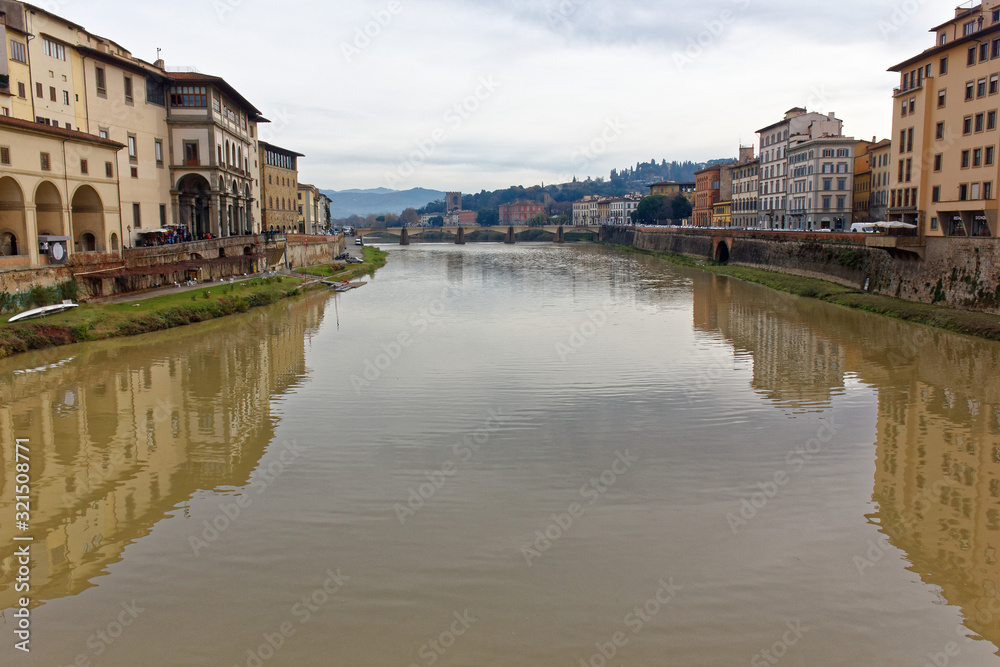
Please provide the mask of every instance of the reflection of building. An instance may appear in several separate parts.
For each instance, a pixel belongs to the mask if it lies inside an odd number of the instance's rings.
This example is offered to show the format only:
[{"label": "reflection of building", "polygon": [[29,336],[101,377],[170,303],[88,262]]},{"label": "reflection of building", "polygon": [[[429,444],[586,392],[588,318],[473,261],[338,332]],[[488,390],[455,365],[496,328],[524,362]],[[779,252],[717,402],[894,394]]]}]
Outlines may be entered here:
[{"label": "reflection of building", "polygon": [[[153,342],[77,349],[77,356],[61,361],[70,353],[54,351],[34,357],[60,364],[41,373],[10,374],[11,364],[0,368],[0,512],[13,513],[14,438],[29,438],[32,463],[33,600],[46,600],[78,592],[119,556],[126,545],[145,534],[153,524],[199,489],[244,485],[274,435],[273,397],[284,392],[305,373],[305,335],[321,322],[323,305],[314,299],[282,304],[280,318],[266,309],[244,316],[207,337],[201,329],[173,330]],[[14,531],[9,521],[0,524],[0,609],[14,606]]]},{"label": "reflection of building", "polygon": [[970,339],[800,299],[715,275],[694,273],[694,321],[696,330],[711,334],[719,331],[737,351],[748,350],[753,358],[753,385],[761,394],[785,407],[827,407],[831,396],[841,391],[848,372],[878,391],[873,500],[877,503],[877,522],[891,544],[904,551],[913,569],[926,583],[939,586],[948,602],[962,608],[968,628],[1000,646],[1000,387],[994,377],[1000,362],[1000,348],[995,343]]},{"label": "reflection of building", "polygon": [[286,232],[296,229],[298,220],[298,159],[304,155],[260,141],[259,144],[261,172],[261,196],[263,228],[266,232],[272,230]]}]

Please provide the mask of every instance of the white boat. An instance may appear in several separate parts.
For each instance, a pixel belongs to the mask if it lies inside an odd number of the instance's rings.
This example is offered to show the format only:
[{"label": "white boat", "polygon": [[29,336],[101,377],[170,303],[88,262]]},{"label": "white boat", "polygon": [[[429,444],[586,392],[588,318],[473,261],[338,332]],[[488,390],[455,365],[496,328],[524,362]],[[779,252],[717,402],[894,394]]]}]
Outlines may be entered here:
[{"label": "white boat", "polygon": [[78,304],[68,301],[64,301],[60,304],[51,305],[36,308],[23,312],[8,319],[8,323],[12,323],[16,322],[40,317],[61,312],[78,307]]}]

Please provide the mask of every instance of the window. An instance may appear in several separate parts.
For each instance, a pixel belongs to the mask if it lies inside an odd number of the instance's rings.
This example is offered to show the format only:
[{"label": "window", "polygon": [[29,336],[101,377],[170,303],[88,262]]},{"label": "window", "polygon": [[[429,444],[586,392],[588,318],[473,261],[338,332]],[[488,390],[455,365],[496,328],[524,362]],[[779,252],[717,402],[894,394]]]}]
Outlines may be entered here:
[{"label": "window", "polygon": [[55,42],[46,38],[43,38],[43,48],[45,55],[64,61],[66,60],[65,46]]},{"label": "window", "polygon": [[975,82],[970,81],[966,83],[965,100],[968,101],[974,99]]},{"label": "window", "polygon": [[220,99],[218,95],[213,93],[213,110],[217,113],[221,113],[221,104]]},{"label": "window", "polygon": [[967,55],[967,66],[972,66],[976,64],[976,46],[971,46],[973,47],[969,47]]},{"label": "window", "polygon": [[133,203],[132,207],[133,229],[141,229],[141,207],[139,203]]},{"label": "window", "polygon": [[160,224],[161,228],[167,227],[167,208],[166,204],[160,204],[159,209],[160,220]]},{"label": "window", "polygon": [[154,151],[157,167],[163,167],[163,141],[157,138],[154,142]]},{"label": "window", "polygon": [[978,167],[982,166],[982,162],[983,152],[981,148],[978,148],[973,150],[973,166]]},{"label": "window", "polygon": [[139,177],[138,171],[138,167],[132,165],[131,170],[131,177],[135,179]]},{"label": "window", "polygon": [[112,162],[106,162],[106,177],[110,178],[114,178],[114,166]]},{"label": "window", "polygon": [[81,173],[85,175],[89,173],[88,166],[88,161],[85,159],[81,159],[80,163],[80,167]]},{"label": "window", "polygon": [[10,165],[10,149],[7,147],[0,147],[0,164],[5,165]]},{"label": "window", "polygon": [[26,99],[26,85],[22,82],[18,82],[18,96],[22,99]]},{"label": "window", "polygon": [[916,99],[915,97],[911,97],[909,101],[909,113],[912,114],[916,112]]},{"label": "window", "polygon": [[946,104],[946,90],[943,89],[938,92],[938,100],[937,104],[938,108],[943,108]]},{"label": "window", "polygon": [[940,63],[939,68],[940,72],[938,73],[942,76],[947,74],[948,68],[948,57],[946,56],[940,59]]},{"label": "window", "polygon": [[968,184],[961,184],[959,187],[959,200],[964,201],[968,200]]},{"label": "window", "polygon": [[10,59],[22,63],[27,64],[26,45],[13,39],[10,42]]},{"label": "window", "polygon": [[913,143],[914,129],[909,127],[906,134],[906,152],[913,152]]},{"label": "window", "polygon": [[985,148],[984,163],[985,165],[990,166],[994,164],[995,158],[995,147],[990,146]]},{"label": "window", "polygon": [[932,203],[936,203],[940,201],[940,186],[934,186],[932,189]]},{"label": "window", "polygon": [[165,90],[164,86],[151,79],[146,79],[145,83],[146,91],[146,99],[148,103],[155,104],[159,106],[165,106]]},{"label": "window", "polygon": [[838,179],[838,190],[845,190],[846,188],[846,179]]},{"label": "window", "polygon": [[937,140],[943,140],[944,136],[944,122],[938,122],[936,126],[936,132],[935,136]]},{"label": "window", "polygon": [[996,127],[997,112],[995,110],[987,112],[987,130],[994,130]]},{"label": "window", "polygon": [[982,198],[986,200],[992,199],[992,182],[984,182],[982,185]]},{"label": "window", "polygon": [[130,105],[134,104],[133,87],[133,81],[131,76],[127,74],[123,76],[124,88],[124,92],[125,100],[126,104]]},{"label": "window", "polygon": [[979,45],[979,62],[984,62],[988,60],[989,50],[989,44],[984,42]]},{"label": "window", "polygon": [[963,150],[961,153],[961,162],[960,164],[961,168],[968,168],[970,163],[970,150]]},{"label": "window", "polygon": [[963,121],[963,135],[967,135],[972,133],[972,116],[966,116]]},{"label": "window", "polygon": [[980,183],[973,183],[970,187],[970,191],[969,195],[971,200],[978,200],[980,196]]},{"label": "window", "polygon": [[50,101],[55,102],[57,101],[57,92],[55,87],[50,86],[49,91]]},{"label": "window", "polygon": [[170,98],[172,107],[203,108],[207,107],[207,87],[171,87]]},{"label": "window", "polygon": [[99,134],[100,138],[107,139],[109,138],[109,132],[108,128],[102,128],[104,127],[100,128],[99,129]]},{"label": "window", "polygon": [[938,153],[938,154],[934,156],[934,171],[941,171],[941,153]]},{"label": "window", "polygon": [[989,94],[992,95],[997,94],[1000,90],[1000,74],[994,74],[990,76],[989,90]]},{"label": "window", "polygon": [[135,134],[129,134],[127,140],[129,159],[133,162],[137,160],[137,139]]},{"label": "window", "polygon": [[832,197],[828,196],[824,196],[822,199],[822,205],[824,210],[830,210],[831,206]]},{"label": "window", "polygon": [[104,67],[100,66],[95,66],[95,80],[98,97],[106,97],[106,75]]},{"label": "window", "polygon": [[40,154],[40,162],[41,170],[46,171],[51,171],[51,161],[50,154],[44,152]]},{"label": "window", "polygon": [[68,106],[70,104],[69,93],[68,91],[63,91],[63,104]]},{"label": "window", "polygon": [[[832,179],[826,178],[828,179],[823,179],[823,189],[824,191],[828,191],[832,190]],[[301,195],[300,193],[299,197],[301,200]]]},{"label": "window", "polygon": [[912,158],[907,158],[906,163],[905,182],[911,182],[912,166]]},{"label": "window", "polygon": [[198,143],[193,141],[184,141],[185,166],[198,166],[200,165],[198,150]]},{"label": "window", "polygon": [[984,113],[979,113],[975,115],[975,132],[982,132],[984,129]]},{"label": "window", "polygon": [[937,217],[932,217],[931,219],[931,223],[930,225],[932,230],[937,230],[938,228],[939,222]]},{"label": "window", "polygon": [[987,93],[987,80],[984,78],[978,80],[976,89],[977,93],[977,97],[984,97]]}]

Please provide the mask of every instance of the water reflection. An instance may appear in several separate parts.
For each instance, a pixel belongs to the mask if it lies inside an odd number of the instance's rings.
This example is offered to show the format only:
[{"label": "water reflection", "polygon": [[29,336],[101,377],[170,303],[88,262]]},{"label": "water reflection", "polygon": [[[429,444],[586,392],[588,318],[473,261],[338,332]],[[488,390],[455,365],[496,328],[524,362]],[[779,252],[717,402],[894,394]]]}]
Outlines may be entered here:
[{"label": "water reflection", "polygon": [[[753,356],[753,388],[781,405],[822,407],[844,387],[845,379],[852,375],[877,389],[878,409],[874,494],[877,510],[870,516],[891,544],[905,552],[913,568],[925,582],[938,586],[947,601],[962,608],[968,628],[1000,646],[1000,387],[995,370],[1000,367],[1000,345],[798,299],[713,275],[693,274],[695,328],[706,333],[720,333],[738,350],[748,350]],[[878,543],[855,561],[860,572],[875,565],[889,545]]]},{"label": "water reflection", "polygon": [[[125,546],[146,534],[165,513],[188,500],[197,490],[243,485],[272,439],[277,418],[272,399],[291,390],[305,375],[305,343],[308,333],[320,326],[326,301],[313,297],[263,309],[244,316],[240,327],[209,324],[122,341],[83,345],[19,357],[0,364],[0,516],[13,517],[14,438],[30,440],[32,491],[32,599],[45,601],[80,592],[120,557]],[[0,609],[16,606],[13,525],[0,521]]]}]

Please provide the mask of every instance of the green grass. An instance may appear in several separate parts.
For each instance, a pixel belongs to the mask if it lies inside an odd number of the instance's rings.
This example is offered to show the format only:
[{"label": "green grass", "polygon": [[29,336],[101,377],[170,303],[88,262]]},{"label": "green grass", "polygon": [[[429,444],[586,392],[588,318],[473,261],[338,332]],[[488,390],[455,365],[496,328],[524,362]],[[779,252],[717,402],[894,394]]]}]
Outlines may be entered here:
[{"label": "green grass", "polygon": [[362,251],[364,264],[328,264],[296,269],[297,273],[308,275],[339,282],[352,280],[354,278],[365,275],[371,275],[378,269],[384,267],[387,261],[388,253],[372,246],[363,246]]},{"label": "green grass", "polygon": [[658,257],[675,265],[699,269],[762,285],[773,289],[802,297],[818,299],[832,304],[890,317],[901,320],[992,340],[1000,340],[1000,317],[991,314],[961,310],[937,305],[911,302],[887,296],[865,293],[859,290],[832,282],[749,267],[725,265],[677,254],[642,250],[627,246],[612,245],[624,251]]},{"label": "green grass", "polygon": [[23,323],[0,323],[0,358],[27,351],[72,343],[141,334],[209,320],[231,314],[245,312],[252,308],[270,304],[285,298],[299,294],[303,281],[295,278],[281,277],[270,277],[166,295],[139,301],[113,304],[85,303],[72,310]]}]

